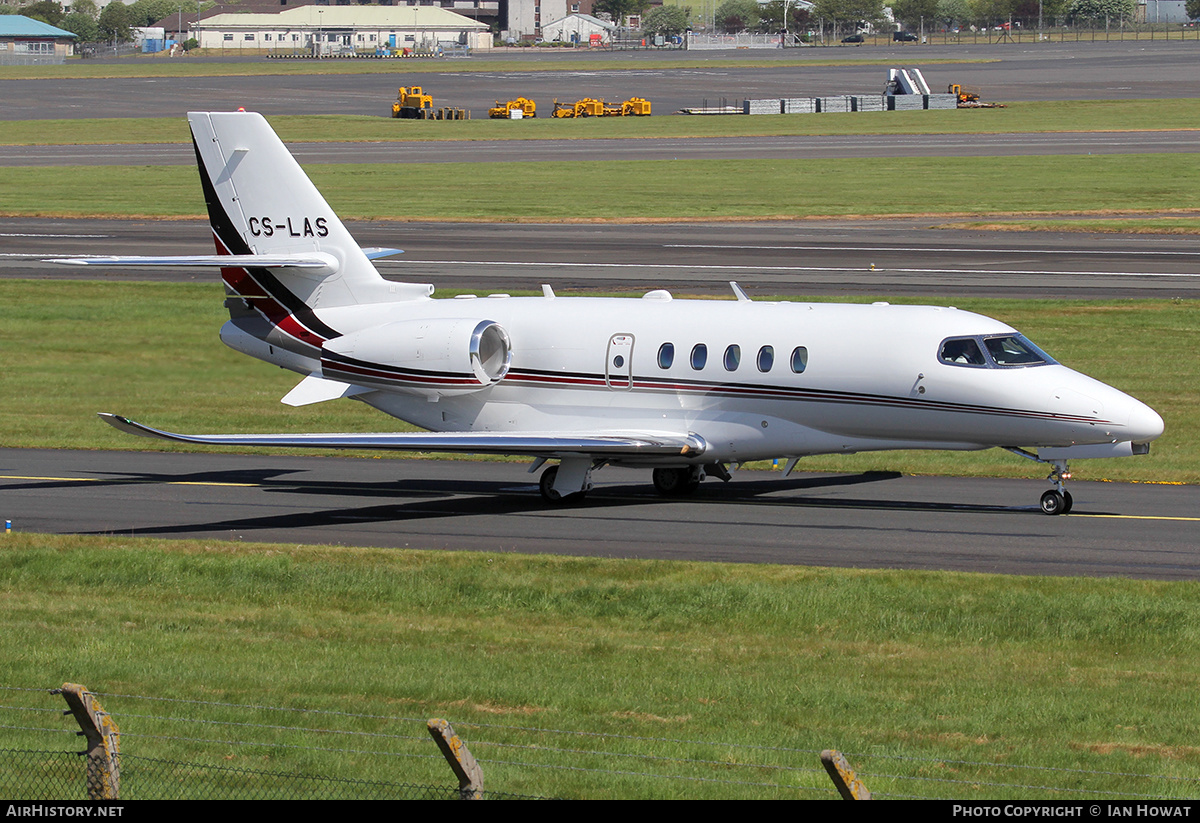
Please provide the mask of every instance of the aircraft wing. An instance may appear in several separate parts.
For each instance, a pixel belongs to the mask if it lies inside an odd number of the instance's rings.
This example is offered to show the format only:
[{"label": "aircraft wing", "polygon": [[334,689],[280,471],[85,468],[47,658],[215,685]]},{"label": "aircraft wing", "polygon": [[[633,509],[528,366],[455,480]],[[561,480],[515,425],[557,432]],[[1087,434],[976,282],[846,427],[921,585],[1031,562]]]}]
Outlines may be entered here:
[{"label": "aircraft wing", "polygon": [[[94,256],[46,259],[45,262],[69,265],[116,266],[197,267],[230,268],[244,267],[316,269],[327,271],[336,271],[338,261],[330,255],[319,252],[294,254],[249,254],[162,256],[118,256],[108,257]],[[370,247],[362,250],[369,260],[404,253],[400,249]]]},{"label": "aircraft wing", "polygon": [[520,455],[554,458],[568,456],[622,457],[669,455],[701,456],[708,445],[703,438],[693,433],[686,434],[622,432],[549,435],[531,432],[460,432],[287,434],[237,434],[191,435],[168,432],[145,426],[115,414],[101,413],[99,417],[118,430],[139,436],[201,445],[385,450]]}]

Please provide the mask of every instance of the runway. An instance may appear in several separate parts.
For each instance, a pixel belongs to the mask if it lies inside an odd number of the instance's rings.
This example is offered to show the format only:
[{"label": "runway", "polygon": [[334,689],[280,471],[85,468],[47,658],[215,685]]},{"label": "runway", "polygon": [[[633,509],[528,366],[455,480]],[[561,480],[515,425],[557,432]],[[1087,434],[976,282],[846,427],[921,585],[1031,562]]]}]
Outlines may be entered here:
[{"label": "runway", "polygon": [[1036,508],[1043,481],[908,477],[890,473],[834,475],[802,474],[783,480],[771,472],[738,472],[730,483],[705,482],[692,499],[671,502],[655,495],[646,472],[606,468],[596,473],[597,488],[579,506],[547,507],[523,465],[511,463],[120,452],[49,451],[0,449],[0,500],[15,531],[366,546],[393,548],[547,553],[586,556],[941,570],[1030,575],[1114,576],[1168,580],[1200,579],[1200,552],[1194,540],[1200,509],[1200,488],[1189,486],[1072,482],[1075,510],[1068,516],[1047,517]]},{"label": "runway", "polygon": [[[729,294],[728,282],[735,279],[754,297],[807,295],[936,296],[941,303],[959,296],[1085,298],[1151,297],[1200,298],[1200,237],[1192,235],[1115,235],[1062,232],[984,232],[955,227],[954,219],[936,221],[946,227],[930,231],[931,219],[649,224],[518,224],[359,222],[348,225],[361,245],[401,248],[404,254],[375,261],[385,277],[397,281],[431,283],[441,290],[474,290],[485,293],[539,290],[547,282],[560,294],[645,291],[663,287],[684,294]],[[213,249],[208,224],[198,221],[63,220],[22,218],[7,220],[0,234],[0,277],[73,279],[214,280],[210,273],[144,269],[115,271],[45,264],[43,258],[89,254],[136,255],[209,254]]]},{"label": "runway", "polygon": [[[647,52],[575,53],[565,50],[523,50],[493,55],[478,54],[461,64],[407,61],[400,67],[369,74],[5,80],[5,105],[0,108],[0,120],[59,119],[106,117],[182,117],[188,110],[233,110],[240,106],[267,114],[351,114],[387,117],[400,85],[418,85],[434,96],[434,105],[470,109],[473,118],[484,117],[494,102],[522,95],[536,100],[544,117],[555,100],[650,98],[656,117],[690,107],[739,103],[743,99],[883,93],[888,65],[920,67],[934,92],[944,92],[951,82],[981,86],[988,101],[1173,99],[1200,97],[1200,74],[1194,71],[1197,40],[1166,42],[1161,40],[1040,44],[895,45],[891,47],[776,49],[729,52]],[[752,67],[732,65],[749,59],[759,64]],[[687,61],[687,68],[670,67],[674,61]]]}]

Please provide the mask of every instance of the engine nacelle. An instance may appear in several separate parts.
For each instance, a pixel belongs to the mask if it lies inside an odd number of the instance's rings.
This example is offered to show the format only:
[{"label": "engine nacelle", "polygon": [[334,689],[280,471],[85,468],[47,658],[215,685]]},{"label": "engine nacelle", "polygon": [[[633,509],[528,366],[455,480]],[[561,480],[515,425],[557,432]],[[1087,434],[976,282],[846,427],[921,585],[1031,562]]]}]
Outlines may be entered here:
[{"label": "engine nacelle", "polygon": [[506,330],[494,321],[464,318],[397,321],[369,328],[328,341],[322,349],[322,372],[325,377],[387,390],[403,391],[432,396],[445,396],[475,392],[496,384],[508,373],[512,355],[510,340]]}]

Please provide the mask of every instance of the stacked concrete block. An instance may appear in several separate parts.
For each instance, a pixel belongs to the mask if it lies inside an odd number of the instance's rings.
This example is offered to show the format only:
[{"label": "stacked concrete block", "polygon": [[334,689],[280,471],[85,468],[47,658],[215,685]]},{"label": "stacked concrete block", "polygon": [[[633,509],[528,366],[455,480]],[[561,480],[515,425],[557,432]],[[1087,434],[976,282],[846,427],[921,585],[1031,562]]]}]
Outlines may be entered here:
[{"label": "stacked concrete block", "polygon": [[766,99],[752,100],[748,99],[743,101],[743,113],[748,115],[753,114],[780,114],[782,110],[780,98],[774,99]]},{"label": "stacked concrete block", "polygon": [[819,111],[816,98],[792,98],[781,100],[782,109],[782,113],[786,114],[793,113],[815,113]]},{"label": "stacked concrete block", "polygon": [[926,96],[926,108],[930,110],[957,109],[958,95],[950,94],[931,94]]},{"label": "stacked concrete block", "polygon": [[923,110],[925,106],[924,101],[924,95],[887,95],[887,107],[889,111],[900,111]]},{"label": "stacked concrete block", "polygon": [[829,112],[848,112],[853,111],[852,97],[848,96],[839,96],[820,98],[820,112],[824,113]]},{"label": "stacked concrete block", "polygon": [[886,98],[882,95],[876,94],[874,95],[864,95],[854,97],[854,110],[859,112],[874,111],[887,111]]}]

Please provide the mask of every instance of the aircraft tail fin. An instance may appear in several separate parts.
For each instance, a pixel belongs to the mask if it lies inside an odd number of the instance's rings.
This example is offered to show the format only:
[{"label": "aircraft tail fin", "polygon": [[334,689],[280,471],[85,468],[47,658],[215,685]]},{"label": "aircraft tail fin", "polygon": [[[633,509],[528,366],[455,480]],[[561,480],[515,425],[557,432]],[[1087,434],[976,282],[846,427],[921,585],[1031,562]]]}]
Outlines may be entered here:
[{"label": "aircraft tail fin", "polygon": [[[194,112],[188,114],[201,181],[218,255],[233,255],[235,266],[221,269],[231,295],[260,296],[265,291],[284,303],[298,300],[311,309],[387,301],[429,295],[430,286],[388,283],[381,275],[264,118],[255,112]],[[255,266],[255,257],[302,260],[305,264]]]}]

